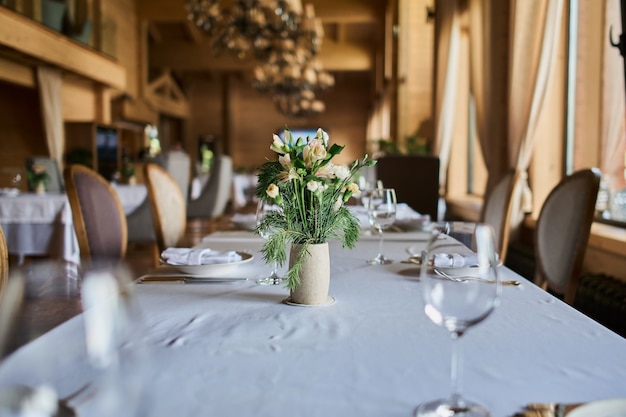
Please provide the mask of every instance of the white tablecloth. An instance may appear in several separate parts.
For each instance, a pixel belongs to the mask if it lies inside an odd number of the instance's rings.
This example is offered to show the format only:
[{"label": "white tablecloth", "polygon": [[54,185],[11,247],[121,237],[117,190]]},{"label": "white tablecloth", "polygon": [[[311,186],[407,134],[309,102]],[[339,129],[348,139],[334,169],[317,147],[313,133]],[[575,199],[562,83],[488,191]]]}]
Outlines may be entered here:
[{"label": "white tablecloth", "polygon": [[14,197],[0,196],[0,223],[6,236],[9,253],[17,256],[20,263],[26,255],[45,255],[62,258],[71,261],[79,261],[79,250],[73,226],[71,209],[65,193],[48,192],[40,195],[33,193],[22,193]]},{"label": "white tablecloth", "polygon": [[[73,262],[79,262],[80,257],[78,244],[73,226],[71,207],[65,193],[47,192],[41,195],[33,193],[22,193],[14,197],[0,196],[0,223],[6,236],[9,253],[18,257],[18,262],[22,262],[25,256],[34,255],[60,258]],[[126,213],[132,212],[146,197],[147,191],[144,185],[130,186],[117,185],[113,187],[117,192]]]},{"label": "white tablecloth", "polygon": [[[141,284],[136,287],[146,322],[145,340],[151,349],[151,362],[144,386],[149,397],[143,403],[144,414],[154,417],[185,416],[356,416],[411,416],[418,403],[448,395],[451,335],[428,320],[424,315],[416,266],[396,262],[390,265],[369,265],[364,261],[377,253],[377,241],[365,239],[353,250],[341,249],[336,241],[331,244],[331,294],[337,302],[327,307],[294,307],[282,303],[289,293],[282,287],[260,286],[251,281],[221,284]],[[502,269],[503,278],[522,280],[521,287],[504,287],[500,307],[484,322],[469,330],[462,340],[465,352],[463,394],[491,409],[493,417],[509,417],[527,403],[552,401],[577,402],[626,396],[626,341],[507,269]],[[63,396],[85,382],[78,366],[81,357],[63,358],[72,354],[73,333],[80,322],[75,319],[22,350],[0,367],[0,382],[23,381],[29,372],[31,355],[53,358],[61,369],[53,374],[54,384]],[[202,243],[216,249],[249,250],[256,254],[253,261],[236,268],[231,274],[255,279],[270,272],[257,251],[263,242],[252,235],[239,232],[232,235],[220,232]],[[406,245],[421,243],[417,234],[414,241],[386,240],[384,253],[397,261],[406,258]],[[96,417],[103,415],[86,401],[77,410],[80,415]]]}]

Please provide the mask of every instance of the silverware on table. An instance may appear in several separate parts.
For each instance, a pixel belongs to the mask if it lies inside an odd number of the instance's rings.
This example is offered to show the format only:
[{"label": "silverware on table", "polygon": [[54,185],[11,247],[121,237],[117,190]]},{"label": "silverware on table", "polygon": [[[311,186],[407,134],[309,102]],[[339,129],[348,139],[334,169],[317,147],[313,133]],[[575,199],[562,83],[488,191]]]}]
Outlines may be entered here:
[{"label": "silverware on table", "polygon": [[154,276],[146,276],[139,278],[136,282],[140,284],[149,283],[168,283],[183,284],[214,283],[220,283],[242,281],[248,280],[248,278],[242,277],[202,277],[180,276],[160,276],[156,275]]}]

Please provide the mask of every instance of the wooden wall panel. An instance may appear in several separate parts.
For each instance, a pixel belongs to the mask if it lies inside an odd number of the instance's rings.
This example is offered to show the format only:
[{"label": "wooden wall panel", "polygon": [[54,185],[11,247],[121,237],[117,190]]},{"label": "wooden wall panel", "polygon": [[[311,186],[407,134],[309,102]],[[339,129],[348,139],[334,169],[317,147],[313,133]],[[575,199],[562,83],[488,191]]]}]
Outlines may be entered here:
[{"label": "wooden wall panel", "polygon": [[[258,92],[252,88],[248,80],[235,78],[229,83],[229,97],[231,113],[226,119],[222,115],[222,82],[216,81],[198,84],[191,90],[192,114],[190,125],[190,135],[185,144],[185,148],[196,158],[197,139],[200,135],[209,134],[224,136],[225,132],[229,132],[229,149],[236,169],[253,169],[261,164],[268,158],[273,158],[273,152],[269,150],[273,134],[287,125],[291,128],[321,127],[327,130],[332,142],[347,146],[337,159],[337,163],[348,163],[363,156],[365,149],[366,128],[372,87],[369,75],[361,73],[343,75],[334,88],[320,97],[326,103],[326,111],[319,116],[308,118],[289,118],[279,113],[275,108],[270,96]],[[225,129],[224,120],[229,120],[230,129]]]},{"label": "wooden wall panel", "polygon": [[27,157],[34,155],[47,155],[48,151],[45,141],[38,94],[35,89],[0,82],[0,124],[2,128],[0,136],[0,187],[8,187],[12,186],[10,181],[12,176],[17,172],[21,174],[23,179],[20,187],[23,191],[27,190],[25,174],[25,162]]},{"label": "wooden wall panel", "polygon": [[104,22],[114,22],[113,46],[107,46],[110,50],[114,51],[115,57],[118,61],[126,70],[126,90],[132,97],[138,97],[138,88],[139,76],[138,72],[139,64],[139,49],[137,23],[137,16],[135,2],[131,0],[107,0],[100,2],[102,9],[102,18]]},{"label": "wooden wall panel", "polygon": [[96,118],[96,95],[94,91],[94,87],[92,82],[87,80],[76,77],[70,77],[66,76],[63,81],[62,94],[63,118],[66,121],[94,121]]}]

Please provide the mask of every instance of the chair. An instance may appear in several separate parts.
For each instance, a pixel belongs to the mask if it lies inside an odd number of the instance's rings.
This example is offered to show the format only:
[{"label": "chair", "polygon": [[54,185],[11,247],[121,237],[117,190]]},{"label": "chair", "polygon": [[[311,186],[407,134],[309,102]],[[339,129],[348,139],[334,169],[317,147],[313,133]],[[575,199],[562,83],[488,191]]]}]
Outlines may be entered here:
[{"label": "chair", "polygon": [[64,171],[64,175],[68,199],[71,207],[74,227],[79,245],[81,260],[103,259],[108,260],[120,260],[125,257],[127,245],[127,228],[126,219],[122,205],[117,194],[110,184],[100,175],[88,167],[81,165],[69,165]]},{"label": "chair", "polygon": [[601,175],[600,171],[594,168],[575,172],[561,180],[550,192],[542,207],[535,229],[535,253],[537,265],[535,275],[535,283],[563,298],[569,305],[573,304],[580,279],[582,265],[594,215],[595,206]]},{"label": "chair", "polygon": [[221,155],[216,158],[210,177],[204,188],[202,190],[199,197],[195,199],[190,199],[187,203],[187,218],[213,218],[218,217],[223,214],[229,199],[232,188],[233,165],[230,157],[226,155]]},{"label": "chair", "polygon": [[[65,190],[64,182],[57,161],[49,157],[41,156],[36,156],[27,159],[26,164],[28,169],[34,165],[41,165],[45,167],[45,169],[49,176],[49,179],[46,185],[46,190],[53,192],[61,192]],[[29,191],[35,191],[30,189],[29,189]]]},{"label": "chair", "polygon": [[0,225],[0,299],[1,301],[8,278],[9,269],[8,250],[5,236],[2,228]]},{"label": "chair", "polygon": [[513,205],[513,194],[520,177],[520,173],[516,170],[507,173],[503,178],[498,181],[485,200],[481,215],[481,221],[492,226],[494,230],[500,260],[504,263],[507,255],[510,231],[510,227]]},{"label": "chair", "polygon": [[434,220],[438,219],[439,203],[439,169],[440,163],[438,157],[422,155],[399,155],[381,157],[375,166],[378,180],[382,181],[385,187],[395,189],[398,201],[404,202],[421,214],[428,214]]},{"label": "chair", "polygon": [[166,248],[178,245],[184,236],[186,227],[186,213],[185,200],[182,192],[176,180],[164,169],[156,164],[151,163],[144,166],[144,176],[151,208],[153,222],[159,253],[162,253]]},{"label": "chair", "polygon": [[174,179],[180,188],[186,205],[189,187],[191,163],[190,158],[184,151],[176,150],[170,150],[170,151],[163,153],[160,160],[160,164]]}]

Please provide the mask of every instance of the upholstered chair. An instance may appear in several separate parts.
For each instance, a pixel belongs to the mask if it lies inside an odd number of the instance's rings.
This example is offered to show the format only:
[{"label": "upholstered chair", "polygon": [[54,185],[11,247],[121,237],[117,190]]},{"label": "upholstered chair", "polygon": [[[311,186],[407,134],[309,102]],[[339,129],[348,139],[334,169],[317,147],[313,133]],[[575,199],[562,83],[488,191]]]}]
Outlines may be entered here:
[{"label": "upholstered chair", "polygon": [[217,156],[214,165],[211,171],[210,177],[200,194],[198,198],[188,200],[187,205],[187,218],[206,218],[213,219],[222,215],[227,205],[231,195],[232,187],[233,168],[232,159],[226,155]]},{"label": "upholstered chair", "polygon": [[152,212],[153,226],[155,230],[157,245],[160,254],[167,248],[176,246],[180,243],[184,236],[186,227],[186,213],[185,200],[178,184],[174,178],[164,169],[156,164],[151,163],[144,166],[144,177],[146,184],[149,199]]},{"label": "upholstered chair", "polygon": [[64,171],[64,175],[68,198],[72,210],[73,222],[79,245],[81,260],[119,260],[125,257],[127,245],[127,227],[125,214],[117,193],[107,181],[95,171],[83,165],[69,165]]},{"label": "upholstered chair", "polygon": [[8,278],[9,267],[8,250],[5,236],[2,228],[0,225],[0,299],[1,301]]},{"label": "upholstered chair", "polygon": [[551,191],[542,206],[535,230],[535,243],[536,267],[535,282],[543,287],[558,295],[562,296],[565,302],[573,304],[580,279],[582,265],[593,220],[601,174],[599,170],[594,168],[578,171],[562,179]]},{"label": "upholstered chair", "polygon": [[519,181],[520,175],[518,171],[512,170],[499,180],[484,201],[481,217],[481,221],[492,226],[494,232],[500,260],[504,263],[506,259],[509,241],[511,217],[514,203],[513,198],[515,188]]}]

